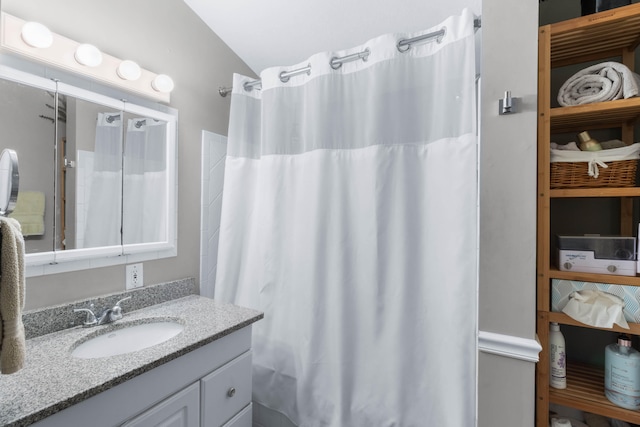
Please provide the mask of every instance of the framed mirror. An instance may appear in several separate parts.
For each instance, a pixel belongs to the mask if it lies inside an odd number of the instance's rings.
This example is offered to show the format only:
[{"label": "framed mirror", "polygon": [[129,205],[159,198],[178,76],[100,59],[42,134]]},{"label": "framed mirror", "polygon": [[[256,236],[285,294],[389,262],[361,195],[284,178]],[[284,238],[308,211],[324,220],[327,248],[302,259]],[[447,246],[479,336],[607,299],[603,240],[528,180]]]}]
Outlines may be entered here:
[{"label": "framed mirror", "polygon": [[[0,93],[8,102],[1,103],[0,118],[8,146],[0,148],[14,148],[21,160],[21,185],[14,217],[26,225],[29,218],[24,210],[25,206],[36,206],[39,227],[38,234],[31,236],[25,233],[27,276],[31,276],[176,256],[176,205],[177,201],[176,162],[177,112],[162,105],[139,105],[60,82],[54,82],[0,65]],[[27,121],[24,116],[34,116],[37,126]]]}]

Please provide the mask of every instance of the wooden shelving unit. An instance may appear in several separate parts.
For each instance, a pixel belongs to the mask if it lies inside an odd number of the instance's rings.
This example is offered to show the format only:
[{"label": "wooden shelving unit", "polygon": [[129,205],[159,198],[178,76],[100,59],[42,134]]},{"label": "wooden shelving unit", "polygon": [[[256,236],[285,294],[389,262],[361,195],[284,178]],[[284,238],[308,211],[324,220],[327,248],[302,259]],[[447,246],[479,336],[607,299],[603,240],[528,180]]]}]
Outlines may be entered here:
[{"label": "wooden shelving unit", "polygon": [[612,331],[622,333],[626,333],[631,334],[640,335],[640,324],[634,323],[629,323],[629,329],[625,329],[617,325],[612,328],[598,328],[588,325],[582,323],[572,318],[565,314],[558,312],[549,312],[549,322],[555,322],[560,324],[576,326],[587,328]]},{"label": "wooden shelving unit", "polygon": [[552,264],[551,225],[551,199],[603,198],[618,198],[621,204],[620,235],[631,235],[635,227],[630,213],[633,199],[640,197],[640,187],[616,188],[550,189],[550,135],[596,129],[620,128],[623,141],[628,144],[633,142],[634,128],[640,117],[640,97],[579,106],[552,108],[551,73],[554,68],[617,57],[619,61],[633,69],[635,60],[635,50],[640,44],[640,3],[540,27],[539,32],[538,124],[537,291],[537,325],[538,337],[543,347],[536,370],[536,427],[549,427],[549,404],[554,403],[640,425],[640,411],[631,411],[612,404],[605,396],[602,369],[568,363],[567,388],[560,390],[549,387],[549,322],[576,327],[623,332],[640,335],[640,324],[630,324],[631,330],[625,330],[616,326],[611,329],[594,328],[576,321],[565,314],[550,311],[551,280],[557,279],[636,286],[640,286],[640,277],[621,276],[560,271]]},{"label": "wooden shelving unit", "polygon": [[621,123],[630,122],[635,122],[640,116],[640,98],[623,99],[594,104],[588,104],[575,106],[554,108],[550,110],[551,130],[552,133],[572,132],[579,131],[611,127],[616,126]]},{"label": "wooden shelving unit", "polygon": [[640,419],[640,414],[636,411],[625,409],[611,404],[604,394],[604,385],[603,370],[594,367],[574,364],[569,366],[567,374],[568,381],[568,385],[566,389],[551,389],[550,394],[550,401],[562,405],[605,416],[632,423],[638,423]]}]

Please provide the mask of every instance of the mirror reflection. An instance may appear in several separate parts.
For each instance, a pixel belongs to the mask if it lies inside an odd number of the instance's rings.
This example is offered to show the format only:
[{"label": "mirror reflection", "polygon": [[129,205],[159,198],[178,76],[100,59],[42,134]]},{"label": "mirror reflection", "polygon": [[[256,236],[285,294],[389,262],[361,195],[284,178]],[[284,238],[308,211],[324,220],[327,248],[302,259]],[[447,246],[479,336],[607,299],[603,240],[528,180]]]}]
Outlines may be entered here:
[{"label": "mirror reflection", "polygon": [[167,203],[167,161],[166,157],[167,125],[166,121],[156,119],[131,113],[125,113],[125,120],[126,131],[125,135],[123,193],[123,245],[132,244],[165,241],[167,237],[167,211],[165,207]]},{"label": "mirror reflection", "polygon": [[53,249],[54,197],[54,187],[53,182],[55,162],[54,149],[55,132],[54,93],[38,88],[28,86],[11,81],[0,79],[0,127],[2,134],[0,141],[0,149],[14,149],[20,160],[20,188],[15,209],[9,216],[19,221],[25,238],[25,253],[49,252]]},{"label": "mirror reflection", "polygon": [[59,128],[66,128],[66,136],[61,138],[62,146],[58,151],[61,157],[59,172],[60,204],[60,232],[56,236],[56,250],[90,248],[120,245],[122,194],[123,112],[95,103],[60,94],[59,104],[66,106],[66,123],[61,123]]}]

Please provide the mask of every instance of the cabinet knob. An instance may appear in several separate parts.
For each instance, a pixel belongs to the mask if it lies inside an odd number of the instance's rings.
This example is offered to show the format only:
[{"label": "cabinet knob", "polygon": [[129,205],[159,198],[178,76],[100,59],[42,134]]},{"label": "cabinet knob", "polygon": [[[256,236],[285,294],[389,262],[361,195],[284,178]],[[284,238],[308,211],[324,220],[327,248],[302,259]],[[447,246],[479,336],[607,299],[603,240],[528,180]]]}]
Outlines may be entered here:
[{"label": "cabinet knob", "polygon": [[237,390],[233,387],[231,387],[227,392],[227,396],[229,397],[233,397],[235,395],[236,391]]}]

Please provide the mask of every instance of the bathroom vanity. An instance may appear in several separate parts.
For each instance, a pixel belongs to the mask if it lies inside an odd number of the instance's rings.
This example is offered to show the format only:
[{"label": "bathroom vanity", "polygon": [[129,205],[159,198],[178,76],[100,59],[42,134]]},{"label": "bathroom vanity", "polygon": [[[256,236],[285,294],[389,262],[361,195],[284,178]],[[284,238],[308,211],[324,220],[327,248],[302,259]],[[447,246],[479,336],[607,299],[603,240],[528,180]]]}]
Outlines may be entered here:
[{"label": "bathroom vanity", "polygon": [[[153,426],[157,425],[251,427],[251,324],[264,316],[260,312],[214,301],[196,294],[130,312],[125,311],[123,319],[111,324],[86,328],[77,326],[27,340],[27,360],[24,368],[15,374],[0,376],[0,425],[5,426],[122,426]],[[137,351],[105,357],[80,358],[70,355],[74,348],[93,337],[112,333],[127,327],[152,321],[157,322],[167,321],[180,323],[184,328],[178,335],[162,343]]]}]

